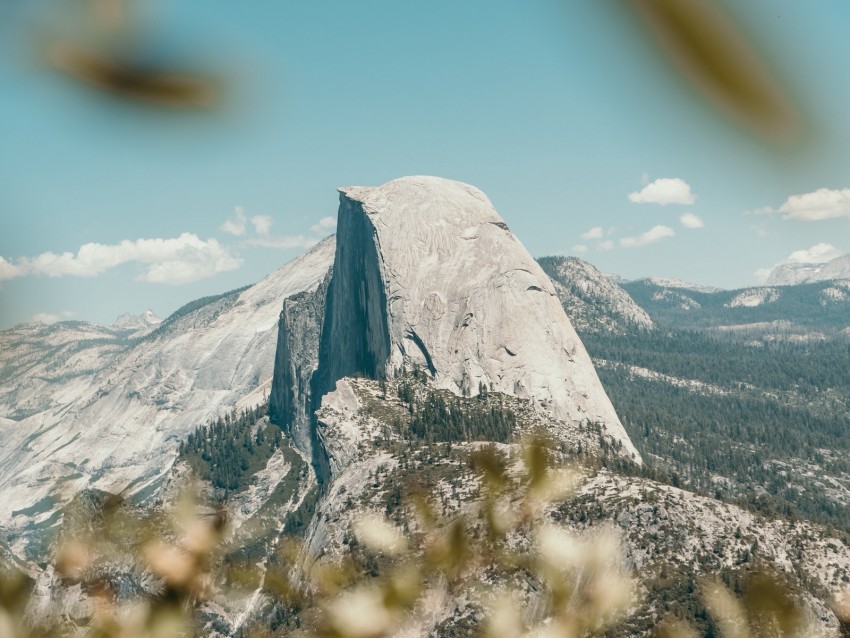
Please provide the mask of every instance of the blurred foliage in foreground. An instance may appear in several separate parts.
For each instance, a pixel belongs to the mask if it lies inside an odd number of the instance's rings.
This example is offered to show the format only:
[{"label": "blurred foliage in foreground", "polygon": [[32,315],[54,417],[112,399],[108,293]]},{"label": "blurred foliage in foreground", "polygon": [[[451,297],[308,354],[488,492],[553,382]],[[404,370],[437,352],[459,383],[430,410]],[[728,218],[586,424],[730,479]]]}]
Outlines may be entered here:
[{"label": "blurred foliage in foreground", "polygon": [[[521,446],[478,446],[471,456],[484,497],[449,520],[439,516],[428,495],[411,495],[407,504],[414,517],[407,534],[376,513],[359,515],[350,543],[351,553],[338,560],[308,556],[304,546],[292,539],[283,541],[267,566],[228,560],[234,549],[225,509],[203,505],[185,494],[164,511],[140,513],[117,498],[104,500],[97,516],[79,520],[60,537],[53,565],[61,585],[80,588],[87,595],[86,612],[76,619],[52,612],[24,572],[5,571],[0,580],[0,637],[11,638],[78,636],[113,638],[166,638],[208,634],[198,616],[205,606],[261,593],[286,613],[274,630],[247,615],[224,632],[255,637],[286,634],[321,637],[362,638],[421,634],[430,608],[461,593],[478,603],[483,612],[468,625],[469,633],[491,638],[608,636],[639,601],[640,585],[628,568],[616,532],[603,528],[581,535],[548,522],[547,511],[574,495],[583,478],[578,470],[555,466],[546,441],[536,440]],[[703,581],[700,594],[715,629],[724,638],[816,636],[797,598],[774,577],[756,573],[738,598],[718,580]],[[656,629],[660,637],[698,636],[685,620],[669,618]],[[121,568],[140,574],[133,592],[118,573]],[[837,606],[836,614],[848,618],[850,606]],[[534,599],[522,584],[533,583]]]}]

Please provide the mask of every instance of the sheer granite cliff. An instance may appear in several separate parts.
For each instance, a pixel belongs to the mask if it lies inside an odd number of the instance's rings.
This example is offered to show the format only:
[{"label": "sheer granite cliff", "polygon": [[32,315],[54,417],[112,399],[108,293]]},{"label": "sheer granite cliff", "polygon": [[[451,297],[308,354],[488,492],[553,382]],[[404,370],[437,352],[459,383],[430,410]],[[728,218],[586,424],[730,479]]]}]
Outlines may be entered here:
[{"label": "sheer granite cliff", "polygon": [[272,422],[280,425],[285,433],[292,438],[297,448],[308,456],[313,455],[313,443],[311,431],[311,416],[313,409],[311,398],[311,380],[318,366],[319,341],[322,333],[328,285],[331,274],[330,268],[324,280],[316,290],[300,292],[284,300],[278,326],[278,339],[275,360],[275,372],[270,394],[269,417]]},{"label": "sheer granite cliff", "polygon": [[[550,279],[508,228],[485,195],[470,185],[434,177],[405,177],[375,188],[353,187],[341,189],[335,260],[327,294],[316,368],[308,397],[296,390],[289,364],[276,367],[274,397],[282,392],[316,411],[341,378],[356,376],[378,379],[391,377],[401,370],[416,367],[428,373],[434,386],[461,395],[476,394],[483,383],[493,391],[532,400],[537,407],[570,427],[595,422],[620,446],[624,455],[642,462],[599,381],[590,358],[564,312]],[[326,469],[321,448],[312,450],[320,477]],[[315,417],[310,440],[315,441]],[[303,376],[297,381],[303,389]]]}]

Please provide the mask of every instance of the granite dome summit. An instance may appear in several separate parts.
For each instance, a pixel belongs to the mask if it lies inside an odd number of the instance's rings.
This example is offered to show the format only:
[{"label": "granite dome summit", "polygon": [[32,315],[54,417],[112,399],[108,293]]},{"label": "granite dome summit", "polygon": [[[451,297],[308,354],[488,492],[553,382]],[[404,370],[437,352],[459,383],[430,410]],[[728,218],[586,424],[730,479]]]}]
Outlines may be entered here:
[{"label": "granite dome summit", "polygon": [[[272,395],[272,414],[283,414],[289,407],[274,402],[276,396],[315,408],[341,378],[358,375],[375,378],[393,377],[399,370],[417,367],[429,374],[435,387],[461,395],[476,394],[482,384],[497,392],[532,400],[537,407],[568,424],[596,423],[623,448],[626,455],[640,462],[640,456],[628,437],[597,376],[587,352],[565,314],[550,279],[508,228],[487,197],[473,186],[441,178],[417,176],[397,179],[378,187],[341,187],[335,261],[327,292],[316,371],[311,382],[312,399],[300,398],[289,373],[285,381],[283,371],[303,367],[280,358]],[[281,340],[285,336],[291,316],[281,323]],[[293,423],[296,433],[309,425]],[[297,387],[305,388],[303,376]]]}]

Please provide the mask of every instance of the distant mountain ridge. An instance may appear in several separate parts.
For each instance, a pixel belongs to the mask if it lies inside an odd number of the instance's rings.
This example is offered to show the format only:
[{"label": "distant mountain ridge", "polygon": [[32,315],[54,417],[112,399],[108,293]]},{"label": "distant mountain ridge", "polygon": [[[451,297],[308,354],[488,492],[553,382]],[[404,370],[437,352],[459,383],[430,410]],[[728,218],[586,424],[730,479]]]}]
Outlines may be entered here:
[{"label": "distant mountain ridge", "polygon": [[134,315],[127,313],[119,315],[113,323],[112,327],[123,330],[130,329],[135,329],[135,330],[155,327],[161,323],[162,319],[155,314],[152,310],[148,309],[139,315]]},{"label": "distant mountain ridge", "polygon": [[834,280],[850,280],[850,254],[845,254],[824,263],[787,263],[776,266],[771,272],[766,280],[766,284],[771,285],[783,286]]},{"label": "distant mountain ridge", "polygon": [[821,339],[843,335],[850,322],[850,281],[830,280],[796,284],[761,286],[712,292],[703,292],[678,286],[671,287],[654,283],[652,278],[625,283],[621,285],[658,325],[691,330],[707,330],[732,335],[799,340],[809,338]]},{"label": "distant mountain ridge", "polygon": [[694,292],[711,293],[722,292],[722,288],[698,284],[694,284],[689,282],[674,278],[652,277],[636,281],[645,281],[653,285],[666,288],[674,288],[693,291]]},{"label": "distant mountain ridge", "polygon": [[622,287],[621,283],[602,273],[594,266],[578,258],[557,256],[538,258],[538,262],[554,284],[556,292],[570,320],[580,333],[605,331],[610,332],[628,332],[634,330],[651,330],[655,325],[650,317],[629,295]]}]

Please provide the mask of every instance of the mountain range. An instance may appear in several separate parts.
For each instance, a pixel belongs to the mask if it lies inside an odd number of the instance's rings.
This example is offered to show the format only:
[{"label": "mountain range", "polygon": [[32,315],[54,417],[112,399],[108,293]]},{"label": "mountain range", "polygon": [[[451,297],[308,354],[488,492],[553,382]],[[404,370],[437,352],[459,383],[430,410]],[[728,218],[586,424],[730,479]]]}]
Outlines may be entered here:
[{"label": "mountain range", "polygon": [[850,280],[850,255],[842,255],[823,263],[803,263],[795,262],[778,265],[770,273],[766,281],[767,285],[792,285],[802,283],[822,282],[836,280]]},{"label": "mountain range", "polygon": [[[427,489],[446,516],[475,507],[482,495],[463,456],[489,444],[511,455],[524,437],[543,436],[566,461],[584,466],[585,479],[574,502],[546,512],[551,524],[583,533],[615,528],[625,548],[625,568],[638,578],[641,596],[611,635],[646,635],[667,615],[685,618],[707,633],[714,629],[695,593],[700,576],[721,574],[729,583],[765,566],[784,574],[818,629],[835,635],[842,623],[831,603],[850,583],[850,386],[844,374],[850,364],[850,289],[843,280],[723,291],[658,279],[619,283],[575,257],[531,258],[482,192],[468,185],[433,177],[409,177],[374,188],[340,188],[337,233],[251,287],[191,302],[161,322],[150,312],[140,318],[122,317],[110,328],[78,322],[18,326],[0,334],[0,562],[22,566],[37,585],[33,613],[56,622],[84,622],[93,604],[85,592],[65,584],[48,562],[64,529],[84,511],[97,514],[110,493],[145,511],[165,507],[186,477],[195,474],[230,513],[235,541],[261,570],[268,570],[285,535],[302,537],[302,569],[355,556],[351,535],[363,515],[380,513],[413,530],[416,518],[402,497]],[[256,626],[284,634],[310,620],[309,613],[285,608],[259,586],[254,593],[205,605],[198,616],[206,635],[246,635]],[[482,600],[444,590],[411,635],[464,635],[481,619]],[[116,565],[108,577],[130,593],[151,587],[139,569]],[[543,614],[538,584],[528,577],[520,585],[529,608]],[[470,587],[484,572],[465,575]]]}]

